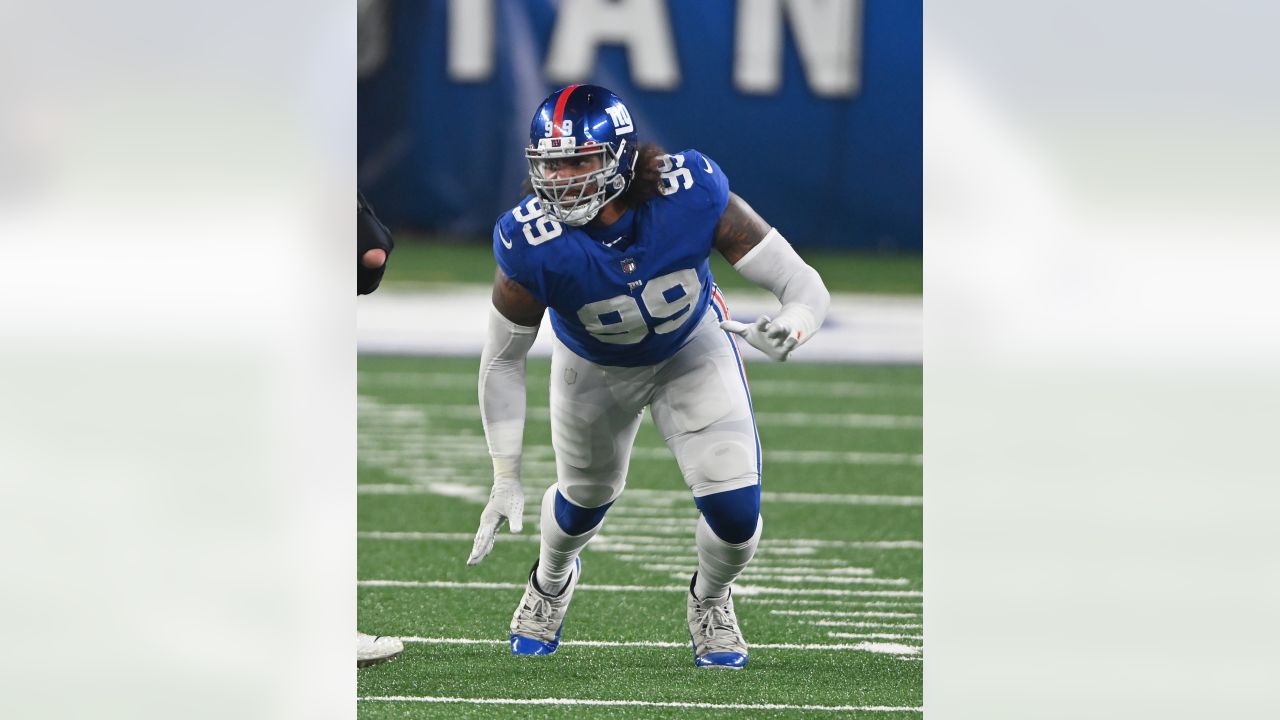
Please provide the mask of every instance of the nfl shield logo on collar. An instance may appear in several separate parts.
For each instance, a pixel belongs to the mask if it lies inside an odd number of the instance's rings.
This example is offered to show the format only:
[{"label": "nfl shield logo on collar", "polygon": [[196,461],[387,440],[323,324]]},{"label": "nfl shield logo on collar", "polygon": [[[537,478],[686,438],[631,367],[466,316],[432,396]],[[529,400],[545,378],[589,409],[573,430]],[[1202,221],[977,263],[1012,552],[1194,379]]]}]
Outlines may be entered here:
[{"label": "nfl shield logo on collar", "polygon": [[626,275],[634,272],[636,268],[636,261],[632,258],[626,258],[620,261],[621,269]]}]

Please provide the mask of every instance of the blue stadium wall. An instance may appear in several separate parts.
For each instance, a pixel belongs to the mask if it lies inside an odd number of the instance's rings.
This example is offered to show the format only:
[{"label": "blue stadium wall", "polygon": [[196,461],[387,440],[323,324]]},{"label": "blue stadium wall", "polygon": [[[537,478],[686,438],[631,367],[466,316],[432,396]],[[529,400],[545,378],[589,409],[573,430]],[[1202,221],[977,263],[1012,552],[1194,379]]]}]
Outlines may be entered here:
[{"label": "blue stadium wall", "polygon": [[[533,110],[566,78],[549,79],[547,62],[555,28],[567,6],[639,3],[652,11],[657,3],[671,41],[678,77],[657,83],[633,72],[628,46],[602,43],[586,76],[569,79],[608,86],[626,101],[643,141],[657,142],[672,152],[692,146],[712,156],[726,172],[732,188],[797,245],[919,253],[922,241],[922,2],[913,0],[370,0],[361,3],[358,154],[360,186],[393,230],[489,236],[495,218],[515,203],[527,168],[522,154]],[[739,76],[743,53],[757,52],[759,45],[743,41],[739,15],[749,3],[758,17],[773,17],[782,40],[777,87],[743,89]],[[800,48],[793,5],[850,21],[852,45],[824,55],[825,68],[846,71],[853,81],[835,89],[816,78],[813,47]],[[450,27],[450,14],[460,2],[471,2],[469,31]],[[460,44],[487,34],[491,42]]]}]

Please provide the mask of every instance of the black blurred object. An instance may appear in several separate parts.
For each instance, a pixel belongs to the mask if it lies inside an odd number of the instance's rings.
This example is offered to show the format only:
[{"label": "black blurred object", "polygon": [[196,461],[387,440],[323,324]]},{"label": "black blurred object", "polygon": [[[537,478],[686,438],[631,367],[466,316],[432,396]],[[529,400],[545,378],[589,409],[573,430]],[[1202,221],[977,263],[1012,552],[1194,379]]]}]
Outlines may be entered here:
[{"label": "black blurred object", "polygon": [[362,194],[358,190],[358,243],[357,266],[358,270],[357,295],[370,294],[378,288],[385,272],[386,262],[376,268],[366,268],[361,260],[367,251],[374,249],[386,250],[388,263],[394,244],[391,233],[376,216]]}]

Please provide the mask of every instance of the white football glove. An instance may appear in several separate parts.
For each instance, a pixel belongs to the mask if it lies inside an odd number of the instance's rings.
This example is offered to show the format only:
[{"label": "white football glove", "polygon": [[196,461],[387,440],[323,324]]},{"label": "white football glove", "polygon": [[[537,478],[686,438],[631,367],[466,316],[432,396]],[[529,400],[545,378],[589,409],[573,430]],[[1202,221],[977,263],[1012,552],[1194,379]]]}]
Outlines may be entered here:
[{"label": "white football glove", "polygon": [[720,328],[743,337],[751,345],[764,353],[771,359],[777,361],[785,361],[800,341],[800,331],[792,327],[789,321],[781,317],[775,321],[764,315],[760,315],[754,324],[750,325],[732,320],[725,320],[720,323]]},{"label": "white football glove", "polygon": [[488,503],[482,513],[470,556],[467,561],[467,565],[476,565],[492,550],[497,532],[504,520],[508,523],[511,533],[521,533],[523,523],[524,499],[523,489],[520,481],[516,479],[501,479],[495,478]]}]

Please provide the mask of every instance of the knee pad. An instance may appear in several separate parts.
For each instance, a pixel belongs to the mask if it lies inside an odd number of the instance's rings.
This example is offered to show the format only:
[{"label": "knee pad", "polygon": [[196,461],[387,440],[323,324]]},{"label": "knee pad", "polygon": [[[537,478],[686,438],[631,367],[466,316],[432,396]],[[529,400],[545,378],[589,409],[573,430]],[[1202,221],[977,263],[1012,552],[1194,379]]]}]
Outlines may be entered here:
[{"label": "knee pad", "polygon": [[576,536],[588,532],[599,525],[613,501],[610,501],[599,507],[589,508],[580,507],[570,502],[557,490],[554,494],[554,516],[557,524],[567,535]]},{"label": "knee pad", "polygon": [[696,504],[711,530],[723,541],[730,544],[739,544],[748,541],[755,533],[760,512],[760,485],[756,485],[694,498]]},{"label": "knee pad", "polygon": [[747,444],[748,437],[736,432],[720,432],[690,439],[679,452],[682,460],[681,466],[687,483],[696,496],[720,492],[719,488],[724,486],[739,487],[748,483],[755,485],[759,482],[754,448]]},{"label": "knee pad", "polygon": [[591,477],[572,472],[566,472],[562,469],[554,486],[560,496],[581,508],[595,508],[609,505],[616,500],[625,486],[625,476],[616,476],[607,478]]}]

